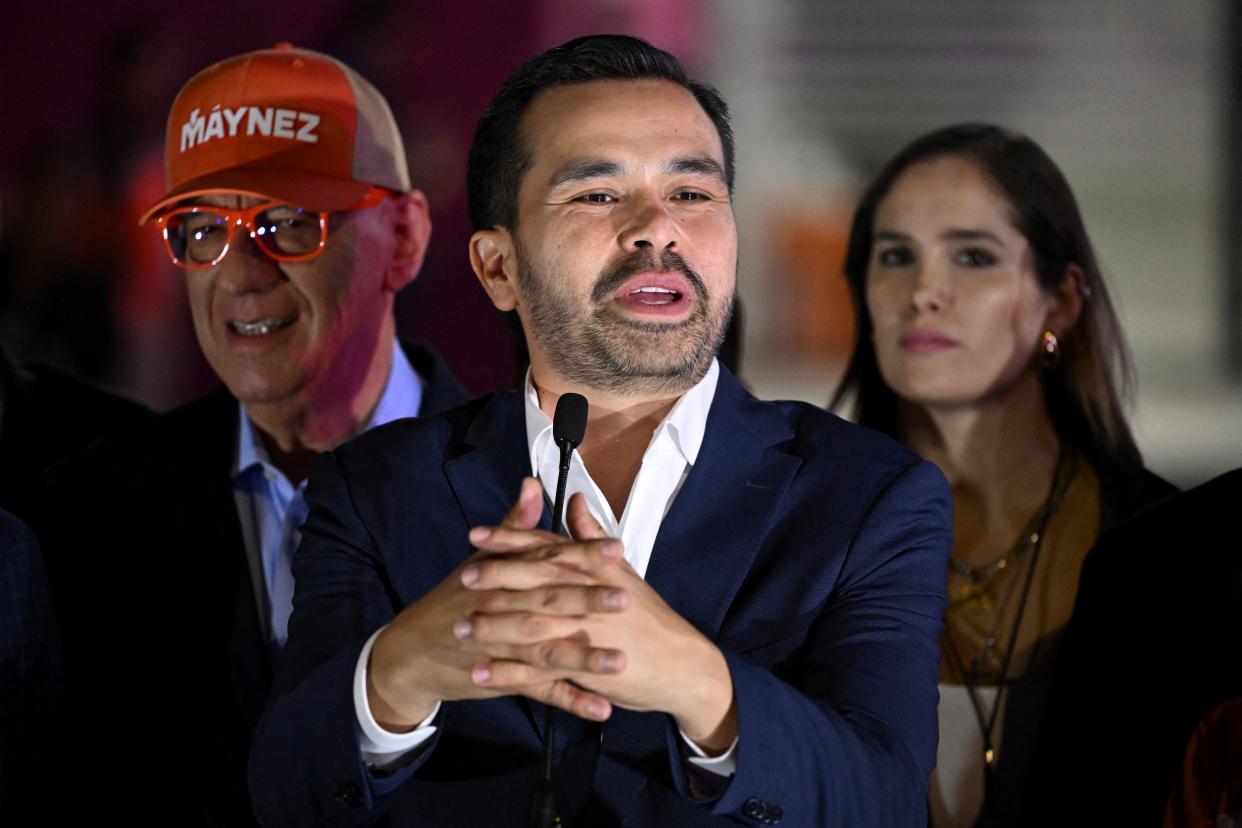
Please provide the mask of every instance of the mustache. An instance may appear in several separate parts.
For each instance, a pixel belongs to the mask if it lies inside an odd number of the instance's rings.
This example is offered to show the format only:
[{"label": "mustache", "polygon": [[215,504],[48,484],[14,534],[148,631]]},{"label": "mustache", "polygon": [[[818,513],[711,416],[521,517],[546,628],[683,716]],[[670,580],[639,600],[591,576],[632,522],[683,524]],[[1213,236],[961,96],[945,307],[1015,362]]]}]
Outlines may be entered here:
[{"label": "mustache", "polygon": [[699,301],[707,301],[708,293],[704,282],[676,251],[664,250],[658,256],[651,250],[636,250],[620,261],[599,277],[592,290],[591,298],[593,302],[598,303],[610,298],[625,282],[635,274],[650,271],[675,271],[681,274],[689,283]]}]

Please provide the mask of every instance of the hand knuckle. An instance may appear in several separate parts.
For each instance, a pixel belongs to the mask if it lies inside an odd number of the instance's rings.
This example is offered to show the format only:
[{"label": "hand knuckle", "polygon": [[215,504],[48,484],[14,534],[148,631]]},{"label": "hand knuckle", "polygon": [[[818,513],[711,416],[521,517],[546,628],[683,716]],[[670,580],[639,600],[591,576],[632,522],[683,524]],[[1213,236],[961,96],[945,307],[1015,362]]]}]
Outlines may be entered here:
[{"label": "hand knuckle", "polygon": [[552,641],[538,643],[535,647],[535,652],[540,663],[554,665],[559,661],[560,648],[556,642]]},{"label": "hand knuckle", "polygon": [[525,613],[521,618],[519,623],[522,634],[530,638],[540,638],[545,636],[547,632],[547,624],[544,618],[535,614]]}]

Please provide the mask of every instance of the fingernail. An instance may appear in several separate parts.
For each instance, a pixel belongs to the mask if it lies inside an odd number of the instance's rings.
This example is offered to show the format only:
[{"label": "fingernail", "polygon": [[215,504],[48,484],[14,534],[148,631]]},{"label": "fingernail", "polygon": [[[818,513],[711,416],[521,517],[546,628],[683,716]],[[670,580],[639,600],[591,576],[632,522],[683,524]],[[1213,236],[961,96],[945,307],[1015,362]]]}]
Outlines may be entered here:
[{"label": "fingernail", "polygon": [[452,630],[454,636],[459,640],[467,638],[472,634],[473,626],[469,620],[463,619],[454,623]]},{"label": "fingernail", "polygon": [[620,609],[624,607],[625,601],[625,594],[623,590],[619,589],[610,589],[604,593],[602,601],[605,607],[612,609]]},{"label": "fingernail", "polygon": [[608,708],[603,702],[592,702],[588,704],[587,709],[590,715],[598,719],[605,719],[608,714]]},{"label": "fingernail", "polygon": [[486,667],[474,667],[471,672],[471,677],[472,681],[478,684],[483,684],[490,680],[491,674],[490,670]]},{"label": "fingernail", "polygon": [[464,570],[461,575],[461,580],[462,584],[468,587],[477,582],[479,578],[479,571],[477,567],[471,567]]},{"label": "fingernail", "polygon": [[610,653],[604,653],[599,658],[599,664],[601,669],[610,671],[615,670],[618,664],[618,659],[616,654]]},{"label": "fingernail", "polygon": [[478,543],[483,541],[492,535],[492,529],[485,527],[476,527],[471,529],[468,535],[469,540],[473,543]]},{"label": "fingernail", "polygon": [[614,540],[610,540],[602,546],[602,553],[605,557],[614,558],[618,558],[622,556],[624,551],[623,545],[620,541]]}]

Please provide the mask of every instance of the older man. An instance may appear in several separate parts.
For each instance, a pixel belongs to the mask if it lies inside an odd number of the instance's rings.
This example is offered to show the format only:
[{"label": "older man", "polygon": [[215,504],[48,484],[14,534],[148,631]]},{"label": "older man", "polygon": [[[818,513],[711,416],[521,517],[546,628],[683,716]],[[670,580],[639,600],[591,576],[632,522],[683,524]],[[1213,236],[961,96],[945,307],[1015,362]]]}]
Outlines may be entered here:
[{"label": "older man", "polygon": [[[289,648],[251,757],[251,784],[258,814],[271,825],[367,822],[385,812],[395,825],[523,825],[540,772],[545,704],[558,709],[552,749],[554,808],[568,825],[700,825],[741,822],[805,825],[925,825],[927,779],[935,754],[937,649],[950,530],[948,489],[938,472],[899,446],[805,404],[758,402],[715,359],[735,296],[736,232],[732,208],[733,150],[725,103],[712,88],[689,80],[675,58],[635,38],[594,35],[555,48],[517,69],[488,107],[476,132],[468,173],[474,270],[496,307],[520,314],[532,360],[525,390],[491,396],[433,418],[381,428],[317,461],[308,495],[310,514],[295,565],[297,592]],[[548,532],[560,457],[551,418],[560,398],[571,391],[590,398],[589,418],[568,472],[570,538]]]},{"label": "older man", "polygon": [[286,633],[293,590],[290,562],[305,514],[303,491],[311,458],[374,426],[455,405],[465,395],[439,359],[425,347],[396,343],[393,296],[416,277],[431,233],[427,202],[409,183],[402,141],[389,108],[379,92],[353,70],[328,56],[283,45],[222,61],[193,77],[175,99],[166,130],[169,192],[143,218],[159,227],[171,260],[184,270],[197,338],[224,389],[146,423],[70,462],[55,478],[52,508],[59,516],[52,535],[66,560],[64,638],[78,737],[63,753],[91,767],[80,776],[100,796],[122,797],[124,822],[245,824],[253,821],[245,781],[246,755]]}]

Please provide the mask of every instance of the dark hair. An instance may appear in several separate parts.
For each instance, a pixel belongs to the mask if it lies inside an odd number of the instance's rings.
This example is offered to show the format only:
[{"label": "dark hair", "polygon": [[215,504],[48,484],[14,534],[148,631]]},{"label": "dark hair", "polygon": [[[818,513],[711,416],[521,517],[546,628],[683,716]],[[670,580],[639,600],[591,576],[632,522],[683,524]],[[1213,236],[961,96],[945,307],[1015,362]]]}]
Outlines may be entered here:
[{"label": "dark hair", "polygon": [[518,192],[523,175],[530,164],[530,151],[520,132],[522,116],[538,92],[551,87],[604,80],[630,80],[663,79],[677,84],[691,92],[717,129],[723,147],[726,182],[732,192],[734,169],[734,146],[727,105],[715,88],[689,79],[676,57],[638,38],[624,35],[595,35],[578,38],[543,53],[521,65],[506,80],[481,117],[474,134],[467,167],[468,210],[474,230],[502,227],[516,229]]},{"label": "dark hair", "polygon": [[1141,457],[1125,418],[1122,401],[1128,399],[1133,376],[1127,348],[1073,193],[1058,167],[1033,140],[990,124],[966,123],[944,128],[922,136],[900,151],[865,190],[854,215],[843,268],[853,296],[856,320],[856,348],[845,375],[832,400],[833,407],[852,394],[857,422],[897,437],[897,396],[881,378],[872,339],[873,327],[865,303],[865,284],[871,256],[876,209],[902,173],[915,164],[945,157],[961,158],[977,165],[1010,204],[1012,225],[1024,236],[1033,251],[1036,274],[1042,289],[1050,292],[1062,283],[1069,265],[1077,265],[1084,275],[1084,307],[1076,325],[1060,337],[1061,358],[1042,372],[1045,401],[1056,432],[1082,452],[1101,477],[1102,488],[1127,480],[1141,468]]}]

